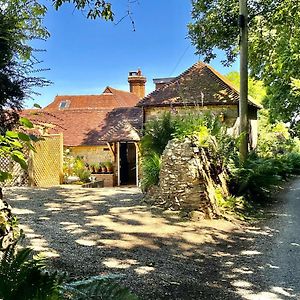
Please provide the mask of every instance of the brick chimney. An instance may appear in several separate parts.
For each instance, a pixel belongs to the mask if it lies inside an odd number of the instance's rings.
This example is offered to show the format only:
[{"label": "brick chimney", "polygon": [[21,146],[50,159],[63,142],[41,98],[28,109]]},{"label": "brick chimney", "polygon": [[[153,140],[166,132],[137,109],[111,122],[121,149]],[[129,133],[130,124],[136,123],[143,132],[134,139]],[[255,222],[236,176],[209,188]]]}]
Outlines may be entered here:
[{"label": "brick chimney", "polygon": [[136,94],[140,99],[145,97],[145,89],[146,77],[143,76],[141,71],[139,68],[138,71],[133,71],[129,72],[128,80],[130,88],[130,92]]}]

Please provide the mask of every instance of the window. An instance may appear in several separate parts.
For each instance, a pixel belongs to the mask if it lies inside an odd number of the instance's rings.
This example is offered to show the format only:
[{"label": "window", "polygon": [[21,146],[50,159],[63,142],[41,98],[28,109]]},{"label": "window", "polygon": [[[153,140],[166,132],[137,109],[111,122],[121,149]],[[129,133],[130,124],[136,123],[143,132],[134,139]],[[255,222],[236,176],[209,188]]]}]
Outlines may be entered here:
[{"label": "window", "polygon": [[59,105],[59,109],[64,109],[69,107],[70,101],[68,100],[62,100]]}]

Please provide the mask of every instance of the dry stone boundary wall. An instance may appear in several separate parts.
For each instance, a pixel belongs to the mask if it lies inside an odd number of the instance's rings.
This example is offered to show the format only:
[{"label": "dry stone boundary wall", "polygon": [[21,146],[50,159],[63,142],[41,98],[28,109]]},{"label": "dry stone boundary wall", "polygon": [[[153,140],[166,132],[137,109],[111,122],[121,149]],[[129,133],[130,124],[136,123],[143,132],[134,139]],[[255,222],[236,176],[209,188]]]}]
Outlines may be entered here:
[{"label": "dry stone boundary wall", "polygon": [[222,165],[215,152],[215,147],[197,147],[191,140],[186,138],[183,142],[176,139],[170,141],[163,152],[161,159],[161,166],[159,186],[151,191],[146,197],[156,204],[162,205],[166,208],[188,212],[197,211],[201,218],[214,218],[218,216],[219,212],[217,204],[217,194],[222,195],[224,197],[228,196],[228,189],[226,183],[226,171],[220,166]]}]

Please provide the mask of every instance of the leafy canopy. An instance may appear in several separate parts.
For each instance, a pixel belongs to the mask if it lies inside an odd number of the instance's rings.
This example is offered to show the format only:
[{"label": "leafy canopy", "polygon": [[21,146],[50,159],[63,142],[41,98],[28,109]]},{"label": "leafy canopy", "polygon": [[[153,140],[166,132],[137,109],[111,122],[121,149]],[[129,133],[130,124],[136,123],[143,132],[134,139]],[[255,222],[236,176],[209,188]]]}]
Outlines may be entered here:
[{"label": "leafy canopy", "polygon": [[102,19],[113,21],[114,19],[114,15],[112,10],[112,6],[110,2],[103,0],[52,0],[52,2],[56,10],[57,10],[65,3],[73,3],[73,4],[77,10],[83,10],[87,9],[87,18],[93,19],[100,18],[104,18]]},{"label": "leafy canopy", "polygon": [[22,109],[24,99],[33,93],[33,87],[46,85],[48,82],[42,78],[36,77],[32,75],[36,70],[35,66],[38,62],[34,55],[34,49],[30,46],[30,42],[35,39],[46,39],[49,35],[47,31],[43,26],[42,19],[45,14],[46,10],[44,6],[40,4],[35,0],[14,0],[6,1],[0,0],[0,47],[1,51],[0,62],[0,131],[2,134],[8,129],[12,129],[14,125],[18,120],[18,111]]},{"label": "leafy canopy", "polygon": [[[251,78],[249,78],[248,83],[248,91],[249,95],[253,98],[255,102],[261,104],[264,99],[266,95],[266,89],[263,84],[263,82],[259,80],[255,80]],[[233,84],[236,88],[238,91],[239,87],[240,79],[240,75],[237,71],[233,71],[229,73],[226,76]]]},{"label": "leafy canopy", "polygon": [[[251,77],[262,80],[267,88],[265,106],[270,109],[270,117],[271,121],[280,120],[290,123],[291,132],[300,135],[299,124],[300,115],[299,96],[293,92],[293,79],[300,79],[300,45],[299,41],[300,27],[300,2],[292,0],[248,0],[249,18],[249,64]],[[238,25],[239,7],[239,1],[225,0],[194,0],[192,14],[193,21],[189,26],[189,35],[197,50],[197,54],[203,55],[206,62],[216,57],[216,48],[225,51],[226,59],[222,62],[228,66],[237,58],[239,46],[239,29]]]}]

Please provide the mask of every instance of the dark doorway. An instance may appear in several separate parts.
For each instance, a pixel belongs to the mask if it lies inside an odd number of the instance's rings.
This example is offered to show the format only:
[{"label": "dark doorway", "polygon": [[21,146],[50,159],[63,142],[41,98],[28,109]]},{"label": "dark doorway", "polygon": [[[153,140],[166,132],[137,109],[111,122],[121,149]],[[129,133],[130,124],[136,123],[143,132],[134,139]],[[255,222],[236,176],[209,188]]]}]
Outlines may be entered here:
[{"label": "dark doorway", "polygon": [[120,184],[123,185],[129,185],[136,184],[136,151],[135,144],[133,143],[120,143]]}]

